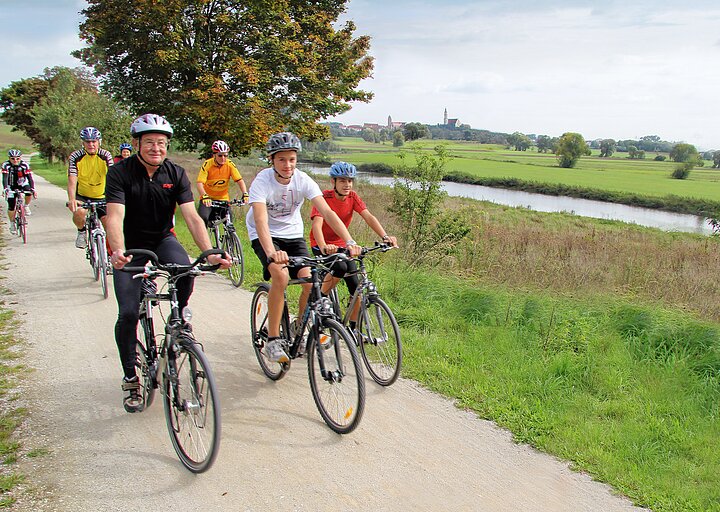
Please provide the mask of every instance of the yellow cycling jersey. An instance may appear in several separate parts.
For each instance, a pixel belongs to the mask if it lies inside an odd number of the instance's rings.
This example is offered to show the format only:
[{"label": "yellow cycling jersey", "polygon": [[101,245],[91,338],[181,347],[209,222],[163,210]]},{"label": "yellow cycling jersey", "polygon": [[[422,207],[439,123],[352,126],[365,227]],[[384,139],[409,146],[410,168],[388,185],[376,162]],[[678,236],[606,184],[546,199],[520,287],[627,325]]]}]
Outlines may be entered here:
[{"label": "yellow cycling jersey", "polygon": [[108,168],[112,163],[112,156],[110,152],[101,148],[96,155],[90,155],[83,150],[79,150],[72,153],[69,158],[69,162],[68,175],[73,175],[77,176],[77,194],[90,198],[103,198],[105,194],[105,185]]},{"label": "yellow cycling jersey", "polygon": [[214,200],[223,200],[228,201],[230,198],[228,193],[229,189],[230,179],[237,182],[243,178],[232,161],[228,160],[224,165],[218,166],[213,158],[210,158],[202,164],[197,180],[198,183],[203,183],[207,195]]}]

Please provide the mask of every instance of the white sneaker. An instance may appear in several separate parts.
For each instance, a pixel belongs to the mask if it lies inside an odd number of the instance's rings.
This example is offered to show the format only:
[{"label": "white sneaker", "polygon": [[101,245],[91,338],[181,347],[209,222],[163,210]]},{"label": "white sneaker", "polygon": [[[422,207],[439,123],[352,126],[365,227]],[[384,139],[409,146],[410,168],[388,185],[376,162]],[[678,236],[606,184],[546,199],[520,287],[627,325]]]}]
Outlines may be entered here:
[{"label": "white sneaker", "polygon": [[75,244],[76,247],[82,249],[86,248],[87,242],[86,244],[85,231],[78,231],[76,239]]},{"label": "white sneaker", "polygon": [[283,349],[281,345],[281,339],[274,339],[266,342],[265,347],[265,351],[266,355],[272,362],[281,363],[285,363],[289,362],[289,358]]},{"label": "white sneaker", "polygon": [[17,229],[14,221],[10,225],[10,232],[12,235],[16,235],[17,233]]},{"label": "white sneaker", "polygon": [[25,209],[25,214],[28,216],[32,215],[31,210],[28,204],[27,206],[26,204]]}]

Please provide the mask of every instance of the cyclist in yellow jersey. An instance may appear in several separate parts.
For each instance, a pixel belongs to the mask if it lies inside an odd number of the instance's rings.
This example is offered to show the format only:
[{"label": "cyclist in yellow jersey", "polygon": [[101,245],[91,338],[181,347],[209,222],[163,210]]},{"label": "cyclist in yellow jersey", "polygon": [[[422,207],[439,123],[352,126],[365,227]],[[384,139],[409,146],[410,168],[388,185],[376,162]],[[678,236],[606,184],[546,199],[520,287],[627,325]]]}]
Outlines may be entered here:
[{"label": "cyclist in yellow jersey", "polygon": [[248,195],[246,186],[240,173],[235,165],[229,158],[229,147],[227,143],[221,140],[217,140],[212,145],[213,157],[207,160],[202,165],[197,180],[197,189],[201,198],[198,208],[198,213],[208,227],[210,219],[219,214],[211,205],[211,200],[229,201],[229,187],[231,179],[236,182],[242,194],[242,202],[247,202]]},{"label": "cyclist in yellow jersey", "polygon": [[[80,132],[80,136],[84,149],[74,151],[69,157],[67,190],[68,198],[68,208],[73,214],[73,221],[78,231],[75,244],[78,248],[85,248],[86,243],[85,234],[85,222],[86,210],[81,207],[84,201],[90,199],[104,199],[106,177],[109,166],[113,165],[113,158],[111,152],[100,148],[102,135],[96,127],[85,127]],[[104,224],[105,207],[98,208],[98,212]]]}]

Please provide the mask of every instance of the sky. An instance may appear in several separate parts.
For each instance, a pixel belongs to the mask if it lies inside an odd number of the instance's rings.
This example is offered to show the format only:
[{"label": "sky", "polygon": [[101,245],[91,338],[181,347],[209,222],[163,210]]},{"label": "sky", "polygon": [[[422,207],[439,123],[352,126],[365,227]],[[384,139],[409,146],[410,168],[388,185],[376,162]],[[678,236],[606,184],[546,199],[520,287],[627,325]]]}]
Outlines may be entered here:
[{"label": "sky", "polygon": [[[351,0],[341,20],[350,19],[356,24],[356,35],[370,35],[374,69],[372,77],[362,81],[359,88],[375,93],[371,103],[353,103],[351,111],[327,120],[349,124],[386,123],[389,115],[395,121],[442,124],[444,108],[449,116],[478,129],[558,136],[568,131],[581,133],[587,140],[599,138],[636,139],[646,135],[658,135],[664,140],[693,143],[701,150],[720,149],[720,131],[714,125],[720,118],[720,30],[720,3],[715,0],[639,0],[629,1],[537,0]],[[44,68],[59,65],[74,67],[81,64],[69,52],[82,46],[78,36],[79,12],[85,5],[85,0],[0,0],[0,16],[5,20],[19,20],[15,29],[5,32],[0,60],[0,88],[13,81],[41,74]]]}]

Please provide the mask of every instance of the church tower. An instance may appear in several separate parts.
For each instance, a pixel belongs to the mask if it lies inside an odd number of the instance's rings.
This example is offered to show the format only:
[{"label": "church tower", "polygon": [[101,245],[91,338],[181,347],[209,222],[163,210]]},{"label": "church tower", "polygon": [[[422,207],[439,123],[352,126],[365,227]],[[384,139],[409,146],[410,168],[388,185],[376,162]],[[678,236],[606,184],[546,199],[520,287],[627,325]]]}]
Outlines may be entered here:
[{"label": "church tower", "polygon": [[387,124],[387,128],[390,129],[392,128],[392,120],[390,115],[389,114]]},{"label": "church tower", "polygon": [[447,107],[446,109],[445,107],[444,112],[444,116],[443,125],[447,125],[448,123]]}]

